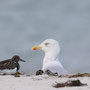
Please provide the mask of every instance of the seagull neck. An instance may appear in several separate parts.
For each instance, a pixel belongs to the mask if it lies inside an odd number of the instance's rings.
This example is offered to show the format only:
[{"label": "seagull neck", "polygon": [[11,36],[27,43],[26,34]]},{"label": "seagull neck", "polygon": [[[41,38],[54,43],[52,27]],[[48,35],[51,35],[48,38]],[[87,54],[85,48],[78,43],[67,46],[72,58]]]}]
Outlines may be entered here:
[{"label": "seagull neck", "polygon": [[45,53],[44,61],[53,61],[58,60],[58,54],[53,52],[54,53],[49,52],[47,53]]}]

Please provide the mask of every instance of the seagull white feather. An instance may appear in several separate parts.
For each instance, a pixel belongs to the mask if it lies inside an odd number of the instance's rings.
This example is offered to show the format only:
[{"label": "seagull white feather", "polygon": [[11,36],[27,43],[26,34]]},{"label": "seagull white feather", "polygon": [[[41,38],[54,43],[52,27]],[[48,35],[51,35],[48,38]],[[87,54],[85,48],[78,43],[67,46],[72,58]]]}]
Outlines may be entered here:
[{"label": "seagull white feather", "polygon": [[58,58],[58,56],[60,52],[60,46],[58,42],[58,41],[52,39],[48,39],[44,41],[39,45],[32,47],[33,50],[41,49],[42,50],[45,52],[45,56],[43,62],[42,70],[44,71],[49,70],[54,73],[58,73],[58,75],[63,75],[67,74],[67,72],[64,68],[60,62]]}]

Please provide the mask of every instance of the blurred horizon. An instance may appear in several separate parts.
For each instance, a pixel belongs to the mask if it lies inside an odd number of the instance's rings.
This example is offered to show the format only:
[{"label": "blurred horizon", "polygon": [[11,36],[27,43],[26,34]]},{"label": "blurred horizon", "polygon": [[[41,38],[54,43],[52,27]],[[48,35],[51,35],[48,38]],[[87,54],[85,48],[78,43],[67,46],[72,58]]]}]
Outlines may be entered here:
[{"label": "blurred horizon", "polygon": [[1,44],[0,49],[0,61],[11,58],[15,55],[18,55],[23,59],[27,61],[24,63],[20,63],[21,66],[20,71],[22,71],[28,73],[34,74],[37,70],[41,69],[44,55],[45,54],[41,51],[35,51],[35,52],[31,50],[32,46],[39,44],[44,40],[50,38],[55,39],[60,42],[61,50],[60,57],[60,61],[63,65],[68,71],[70,73],[77,73],[90,72],[89,67],[90,69],[90,39],[90,0],[0,0],[0,40]]}]

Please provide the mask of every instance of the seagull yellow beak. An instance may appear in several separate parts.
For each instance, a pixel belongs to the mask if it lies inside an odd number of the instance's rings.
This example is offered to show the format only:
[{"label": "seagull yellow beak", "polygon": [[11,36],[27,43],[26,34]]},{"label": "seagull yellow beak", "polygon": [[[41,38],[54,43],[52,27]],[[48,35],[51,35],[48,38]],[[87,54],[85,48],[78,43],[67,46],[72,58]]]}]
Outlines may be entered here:
[{"label": "seagull yellow beak", "polygon": [[33,45],[32,50],[37,50],[43,48],[41,46],[37,45],[38,46],[34,46]]}]

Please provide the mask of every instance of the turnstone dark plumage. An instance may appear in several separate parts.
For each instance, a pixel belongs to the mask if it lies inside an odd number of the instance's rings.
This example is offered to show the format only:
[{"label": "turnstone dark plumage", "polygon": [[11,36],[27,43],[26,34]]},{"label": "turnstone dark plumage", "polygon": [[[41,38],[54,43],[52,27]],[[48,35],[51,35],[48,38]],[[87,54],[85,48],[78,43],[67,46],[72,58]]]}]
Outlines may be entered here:
[{"label": "turnstone dark plumage", "polygon": [[14,74],[18,72],[20,68],[20,66],[18,62],[20,61],[25,62],[25,61],[21,59],[18,55],[16,55],[11,58],[13,59],[8,59],[0,62],[0,72],[4,74]]}]

